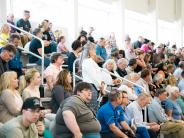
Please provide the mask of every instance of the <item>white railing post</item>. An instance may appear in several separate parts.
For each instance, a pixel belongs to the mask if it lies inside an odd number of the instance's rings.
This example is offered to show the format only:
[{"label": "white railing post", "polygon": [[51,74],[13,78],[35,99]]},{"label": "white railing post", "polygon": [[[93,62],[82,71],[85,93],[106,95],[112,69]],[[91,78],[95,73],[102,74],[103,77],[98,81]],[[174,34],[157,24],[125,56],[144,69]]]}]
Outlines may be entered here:
[{"label": "white railing post", "polygon": [[76,75],[76,68],[75,70],[76,65],[75,67],[77,61],[79,61],[79,59],[76,59],[73,64],[73,74],[72,72],[73,76],[73,89],[75,86],[75,81],[76,81],[75,77],[77,76],[78,78],[78,75]]}]

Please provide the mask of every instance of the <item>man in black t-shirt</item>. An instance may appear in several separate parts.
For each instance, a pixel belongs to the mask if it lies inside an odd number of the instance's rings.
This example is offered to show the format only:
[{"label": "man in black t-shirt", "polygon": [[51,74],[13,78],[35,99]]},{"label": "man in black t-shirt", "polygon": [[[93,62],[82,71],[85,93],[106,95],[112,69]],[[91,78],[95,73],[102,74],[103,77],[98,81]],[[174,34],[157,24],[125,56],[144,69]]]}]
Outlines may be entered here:
[{"label": "man in black t-shirt", "polygon": [[45,54],[51,54],[52,52],[56,52],[57,50],[57,45],[55,41],[53,41],[51,36],[49,32],[49,24],[49,20],[44,19],[46,20],[42,21],[46,24],[44,25],[48,27],[48,28],[45,28],[43,34],[42,40],[44,40],[45,48]]},{"label": "man in black t-shirt", "polygon": [[[30,16],[30,12],[26,10],[24,12],[24,18],[21,18],[21,19],[17,21],[17,27],[18,27],[28,32],[32,32],[31,27],[31,25],[29,21]],[[19,32],[20,34],[20,31]]]},{"label": "man in black t-shirt", "polygon": [[[32,53],[34,53],[39,56],[42,56],[42,46],[40,40],[39,40],[35,38],[33,39],[32,39],[30,44],[29,49]],[[41,65],[41,59],[38,58],[32,55],[29,55],[29,63],[38,63],[36,64]],[[41,29],[37,28],[33,31],[33,34],[40,38],[41,39],[43,35],[41,31]],[[44,58],[44,64],[46,68],[50,63],[50,60],[48,58]]]},{"label": "man in black t-shirt", "polygon": [[[29,21],[30,16],[30,12],[26,10],[24,12],[24,17],[17,21],[17,27],[21,28],[19,29],[23,29],[23,30],[31,33],[32,32],[31,25]],[[23,46],[29,41],[31,40],[31,36],[26,34],[21,34],[21,41]],[[17,32],[21,33],[18,29]]]}]

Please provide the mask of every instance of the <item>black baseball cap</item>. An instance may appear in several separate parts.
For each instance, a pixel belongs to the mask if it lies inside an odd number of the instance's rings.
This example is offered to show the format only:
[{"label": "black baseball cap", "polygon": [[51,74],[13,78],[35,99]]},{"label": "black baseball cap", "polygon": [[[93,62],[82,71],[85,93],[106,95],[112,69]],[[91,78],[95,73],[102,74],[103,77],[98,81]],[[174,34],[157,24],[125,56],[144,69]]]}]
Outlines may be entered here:
[{"label": "black baseball cap", "polygon": [[24,109],[35,109],[39,108],[40,109],[45,109],[41,104],[40,99],[36,97],[29,97],[31,98],[27,98],[24,102],[22,107],[22,111]]}]

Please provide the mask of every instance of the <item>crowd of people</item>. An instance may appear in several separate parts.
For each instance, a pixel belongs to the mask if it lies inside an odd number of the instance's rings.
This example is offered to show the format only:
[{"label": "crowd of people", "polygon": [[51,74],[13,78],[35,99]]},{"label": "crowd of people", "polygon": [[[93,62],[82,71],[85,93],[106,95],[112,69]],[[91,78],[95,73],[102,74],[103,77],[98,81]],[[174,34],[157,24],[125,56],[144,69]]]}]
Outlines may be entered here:
[{"label": "crowd of people", "polygon": [[[11,27],[7,24],[3,24],[0,34],[0,124],[0,137],[5,138],[35,138],[39,137],[48,138],[116,138],[156,138],[162,135],[171,135],[178,138],[182,138],[184,134],[184,47],[179,48],[175,45],[170,46],[161,43],[157,45],[149,39],[139,36],[137,41],[131,43],[131,38],[128,34],[125,38],[125,45],[119,47],[116,42],[115,34],[113,33],[107,38],[102,37],[97,40],[92,36],[94,29],[92,26],[89,32],[82,30],[77,39],[72,42],[71,46],[72,52],[65,43],[67,38],[63,35],[56,37],[52,28],[52,24],[49,20],[45,19],[38,27],[33,29],[29,20],[30,16],[30,11],[25,10],[23,18],[14,23],[14,18],[13,14],[9,14],[6,21],[32,34],[43,40],[44,48],[44,79],[46,84],[44,88],[44,96],[52,98],[46,110],[42,105],[40,92],[41,78],[39,70],[32,68],[28,69],[22,66],[22,52],[18,47],[28,45],[31,52],[42,57],[42,44],[40,40],[29,35],[22,33],[18,30]],[[29,63],[34,63],[39,66],[43,63],[39,58],[29,53]],[[75,71],[83,80],[78,80],[74,88],[72,84],[73,79],[72,72]],[[73,64],[76,59],[80,60],[73,69]],[[64,64],[68,66],[63,67]]]}]

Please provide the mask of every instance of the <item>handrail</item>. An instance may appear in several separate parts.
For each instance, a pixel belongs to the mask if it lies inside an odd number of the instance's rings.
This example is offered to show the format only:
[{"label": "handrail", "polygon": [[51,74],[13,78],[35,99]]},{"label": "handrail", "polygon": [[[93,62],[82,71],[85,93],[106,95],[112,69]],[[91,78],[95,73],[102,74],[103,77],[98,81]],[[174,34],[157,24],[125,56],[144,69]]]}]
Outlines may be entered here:
[{"label": "handrail", "polygon": [[128,82],[139,87],[145,91],[146,92],[145,88],[129,80],[115,74],[111,72],[110,72],[107,70],[103,68],[101,68],[102,71],[114,76],[115,77],[119,78],[120,79]]},{"label": "handrail", "polygon": [[[13,28],[14,28],[20,31],[33,37],[39,40],[40,40],[42,47],[42,56],[41,57],[39,56],[40,57],[36,56],[36,57],[42,60],[42,66],[41,77],[42,75],[41,80],[43,86],[44,82],[44,43],[42,39],[24,30],[19,28],[18,27],[7,22],[7,24]],[[26,51],[24,48],[25,51],[34,56],[35,56],[35,54],[29,51]]]},{"label": "handrail", "polygon": [[[142,90],[146,92],[145,88],[129,80],[115,74],[111,72],[109,72],[109,71],[102,68],[101,67],[101,71],[105,72],[116,77],[120,79],[128,82],[141,88],[142,89],[144,89]],[[75,86],[75,79],[76,81],[75,77],[76,77],[82,80],[82,77],[80,77],[77,75],[76,74],[75,69],[75,65],[78,60],[79,62],[79,59],[76,59],[73,64],[73,89]],[[147,120],[147,109],[145,106],[144,111],[145,109],[144,114],[144,118],[146,122]],[[99,102],[101,102],[102,98],[100,95],[97,100]]]},{"label": "handrail", "polygon": [[27,52],[27,53],[32,55],[40,59],[42,59],[42,57],[35,54],[36,53],[31,52],[20,46],[16,47],[20,50]]}]

